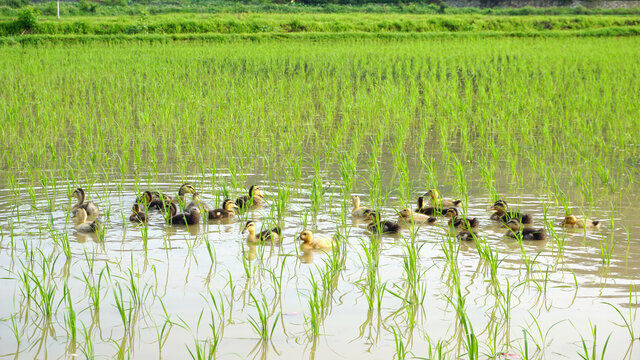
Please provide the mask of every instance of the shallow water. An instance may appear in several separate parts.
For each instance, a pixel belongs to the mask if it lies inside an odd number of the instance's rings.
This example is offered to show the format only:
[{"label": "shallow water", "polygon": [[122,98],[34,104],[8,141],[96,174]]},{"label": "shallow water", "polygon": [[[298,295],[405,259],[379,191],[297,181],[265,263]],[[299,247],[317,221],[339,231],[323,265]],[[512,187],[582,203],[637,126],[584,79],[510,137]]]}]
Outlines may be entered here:
[{"label": "shallow water", "polygon": [[[444,223],[420,228],[415,239],[420,248],[420,270],[424,272],[420,283],[426,290],[423,303],[411,309],[398,296],[406,286],[402,263],[406,252],[403,241],[410,238],[408,229],[397,236],[381,235],[378,271],[379,281],[387,286],[379,309],[376,301],[369,312],[365,295],[367,270],[363,246],[373,241],[365,225],[348,216],[347,256],[343,269],[339,271],[328,294],[327,314],[316,338],[311,337],[305,319],[309,317],[310,278],[320,283],[319,273],[330,256],[320,251],[301,253],[294,239],[307,223],[317,234],[333,235],[340,221],[340,190],[327,184],[326,200],[316,217],[310,213],[310,184],[303,181],[292,192],[286,215],[281,220],[284,238],[280,244],[249,246],[240,233],[246,219],[256,220],[260,226],[269,216],[273,199],[268,198],[265,206],[229,222],[204,224],[189,228],[165,225],[159,213],[150,213],[147,252],[143,251],[142,227],[127,221],[134,198],[134,180],[124,180],[119,193],[110,185],[94,185],[87,197],[100,205],[106,225],[104,239],[76,233],[67,219],[70,202],[62,182],[56,195],[49,189],[35,188],[36,199],[52,198],[54,206],[50,212],[46,200],[37,200],[35,208],[27,202],[14,211],[11,205],[16,198],[7,188],[0,192],[0,221],[3,231],[0,259],[3,285],[10,290],[0,300],[4,325],[0,330],[4,356],[18,349],[20,357],[65,357],[83,347],[82,328],[88,329],[96,355],[115,356],[120,345],[134,358],[158,357],[158,336],[167,318],[174,323],[161,349],[162,358],[183,358],[188,355],[185,345],[193,349],[194,339],[211,339],[211,311],[221,338],[216,358],[279,357],[351,358],[355,357],[392,358],[396,352],[393,329],[400,333],[406,347],[413,356],[429,357],[427,337],[434,343],[442,339],[449,352],[445,358],[455,358],[465,353],[455,309],[447,298],[455,299],[450,272],[442,247],[448,242]],[[480,220],[480,234],[499,255],[498,277],[503,293],[510,289],[511,310],[508,321],[495,302],[488,263],[481,258],[474,243],[460,243],[457,260],[467,315],[480,342],[480,354],[490,354],[488,332],[495,331],[498,352],[524,353],[523,329],[527,330],[529,355],[535,358],[575,358],[582,345],[581,336],[591,343],[590,322],[597,325],[598,347],[611,333],[606,358],[633,359],[637,354],[619,315],[607,302],[617,307],[627,319],[636,319],[638,301],[635,289],[639,268],[637,235],[640,224],[632,220],[633,208],[617,209],[612,229],[607,211],[598,211],[605,224],[601,230],[564,232],[558,225],[565,210],[533,193],[503,194],[511,205],[533,215],[537,227],[543,226],[543,199],[547,207],[546,219],[565,241],[562,255],[553,236],[544,242],[518,242],[504,237],[505,230],[489,219],[490,198],[478,191],[469,195],[468,214]],[[43,256],[55,265],[48,277],[56,287],[54,302],[58,312],[47,329],[33,304],[25,311],[24,285],[18,279],[27,267],[39,274]],[[280,313],[271,341],[261,342],[248,320],[258,315],[250,294],[260,299],[263,293],[274,317]],[[64,320],[67,308],[62,298],[66,281],[77,315],[79,349],[68,349]],[[101,304],[97,315],[90,306],[84,276],[96,278],[109,265],[101,286]],[[131,309],[131,330],[125,331],[113,297],[119,285]],[[51,233],[68,234],[72,256],[69,262],[52,240]],[[618,240],[609,265],[603,265],[600,246],[603,238]],[[215,198],[203,179],[193,179],[206,203],[220,205],[222,198]],[[167,176],[166,182],[141,186],[173,193],[180,186]],[[393,211],[402,205],[392,193],[383,212],[383,218],[395,218]],[[142,295],[141,306],[131,306],[130,275]],[[258,182],[269,197],[274,195],[281,184]],[[210,293],[224,306],[224,323],[214,309]],[[9,317],[14,313],[21,343],[18,348]],[[369,202],[367,188],[356,189],[366,206]],[[283,269],[280,291],[269,271],[278,274]],[[205,241],[212,243],[216,260],[211,262]],[[243,258],[249,258],[251,278],[246,275]],[[533,264],[528,272],[523,251]],[[544,347],[544,352],[537,352],[534,341]],[[416,197],[426,189],[414,188]],[[31,265],[25,252],[34,254]],[[226,174],[216,174],[224,181]]]}]

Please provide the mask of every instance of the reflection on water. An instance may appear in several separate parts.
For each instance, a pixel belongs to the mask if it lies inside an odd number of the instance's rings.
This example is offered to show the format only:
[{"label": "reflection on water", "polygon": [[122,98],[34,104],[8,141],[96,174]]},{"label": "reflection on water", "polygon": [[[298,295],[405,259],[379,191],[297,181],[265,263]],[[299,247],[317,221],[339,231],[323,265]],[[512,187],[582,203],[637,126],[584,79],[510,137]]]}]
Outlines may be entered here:
[{"label": "reflection on water", "polygon": [[[341,229],[339,192],[312,214],[306,183],[291,194],[285,215],[278,218],[274,200],[268,197],[266,206],[232,218],[188,226],[170,226],[158,211],[149,211],[148,227],[127,221],[135,196],[134,192],[107,192],[108,186],[94,186],[87,196],[100,205],[105,226],[105,238],[73,230],[78,221],[68,218],[69,199],[60,192],[50,208],[46,201],[13,206],[15,199],[7,190],[0,194],[0,223],[2,227],[0,258],[2,285],[9,290],[0,300],[2,355],[41,358],[86,353],[88,338],[96,355],[117,356],[121,352],[136,358],[184,358],[199,345],[200,350],[216,348],[218,358],[335,357],[352,358],[373,355],[389,359],[396,353],[398,341],[415,356],[430,357],[429,349],[446,348],[451,359],[464,353],[465,331],[457,319],[453,285],[458,268],[467,317],[480,341],[481,353],[490,353],[494,343],[498,352],[523,352],[526,332],[529,349],[536,348],[536,356],[574,358],[581,338],[590,336],[589,322],[597,324],[599,344],[612,332],[607,356],[631,359],[638,351],[629,346],[628,330],[615,325],[624,321],[608,303],[616,306],[627,319],[635,319],[638,302],[635,288],[640,267],[638,224],[632,209],[617,208],[615,214],[599,211],[605,226],[600,230],[564,230],[558,226],[565,210],[531,194],[504,194],[513,206],[533,215],[536,227],[549,226],[547,241],[518,241],[504,236],[507,230],[489,219],[489,198],[480,191],[470,194],[467,215],[478,218],[481,242],[457,242],[444,217],[435,225],[406,226],[398,235],[372,235],[366,230],[368,222],[347,216],[347,229]],[[294,238],[307,226],[319,235],[333,236],[340,230],[346,238],[344,263],[335,254],[318,251],[301,251]],[[248,219],[266,227],[277,222],[283,229],[282,241],[272,244],[248,244],[241,232]],[[407,205],[392,194],[383,210],[383,219],[397,220],[397,211]],[[262,341],[257,333],[264,315],[270,339]],[[54,311],[48,320],[41,306],[46,303],[50,293]],[[219,205],[222,199],[200,192],[209,206]],[[279,184],[262,184],[266,195],[276,194]],[[75,321],[76,343],[70,343],[69,321]],[[420,259],[414,264],[406,261],[414,248]],[[45,199],[46,189],[36,189],[37,199]],[[68,300],[73,304],[75,320],[70,320]],[[69,259],[64,250],[64,238],[69,240]],[[160,184],[167,192],[177,184]],[[488,250],[497,261],[480,255]],[[366,204],[370,203],[364,192],[359,195]],[[416,196],[425,191],[416,187]],[[456,267],[446,259],[451,255]]]}]

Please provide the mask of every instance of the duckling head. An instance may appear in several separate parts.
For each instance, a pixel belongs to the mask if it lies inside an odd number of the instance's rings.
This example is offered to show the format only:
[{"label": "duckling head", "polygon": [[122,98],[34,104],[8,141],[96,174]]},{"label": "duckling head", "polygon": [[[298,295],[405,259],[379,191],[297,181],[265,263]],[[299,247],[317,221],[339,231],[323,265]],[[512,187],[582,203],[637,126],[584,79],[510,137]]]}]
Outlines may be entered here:
[{"label": "duckling head", "polygon": [[313,239],[313,234],[312,232],[308,230],[305,230],[301,232],[298,238],[303,242],[306,243],[310,243]]},{"label": "duckling head", "polygon": [[404,208],[399,212],[400,216],[404,217],[405,218],[410,218],[412,213],[412,210],[408,208]]},{"label": "duckling head", "polygon": [[511,219],[504,225],[513,231],[519,231],[522,227],[522,223],[517,218],[513,218]]},{"label": "duckling head", "polygon": [[440,196],[438,190],[434,188],[433,188],[431,189],[430,189],[422,196],[427,197],[428,197],[433,200],[436,200],[440,198]]},{"label": "duckling head", "polygon": [[194,192],[192,196],[192,201],[196,202],[201,201],[201,197],[199,193],[198,192]]},{"label": "duckling head", "polygon": [[179,195],[183,195],[187,193],[192,193],[190,194],[196,193],[196,191],[194,187],[191,183],[184,183],[180,188],[178,192]]},{"label": "duckling head", "polygon": [[171,202],[168,209],[170,216],[175,216],[177,213],[177,205],[175,203]]},{"label": "duckling head", "polygon": [[264,198],[264,195],[260,187],[256,185],[252,185],[249,189],[249,194],[251,197],[255,197]]},{"label": "duckling head", "polygon": [[75,198],[79,200],[83,200],[85,197],[85,193],[83,189],[81,188],[76,188],[69,197],[71,198]]},{"label": "duckling head", "polygon": [[454,218],[458,216],[459,215],[458,210],[454,207],[450,208],[448,208],[445,213],[445,217],[450,218]]},{"label": "duckling head", "polygon": [[570,214],[570,215],[565,216],[564,223],[569,225],[573,225],[577,223],[578,223],[578,219],[574,215]]},{"label": "duckling head", "polygon": [[133,213],[137,213],[140,212],[140,205],[138,203],[134,203],[134,205],[132,207],[132,211]]},{"label": "duckling head", "polygon": [[356,209],[360,206],[360,199],[358,195],[353,195],[352,198],[352,204],[355,210]]},{"label": "duckling head", "polygon": [[507,210],[508,206],[506,202],[504,200],[500,199],[501,200],[497,200],[488,210],[493,211],[497,211],[504,212]]},{"label": "duckling head", "polygon": [[238,209],[238,207],[233,201],[229,199],[225,199],[223,203],[223,209],[227,210],[228,211],[233,211],[234,209]]},{"label": "duckling head", "polygon": [[152,202],[153,196],[151,192],[147,190],[148,191],[143,192],[143,194],[142,195],[137,197],[136,202],[137,203],[143,203],[147,205]]},{"label": "duckling head", "polygon": [[250,232],[248,233],[255,233],[256,230],[256,226],[255,222],[251,221],[247,221],[244,228],[241,233],[243,234],[248,231]]}]

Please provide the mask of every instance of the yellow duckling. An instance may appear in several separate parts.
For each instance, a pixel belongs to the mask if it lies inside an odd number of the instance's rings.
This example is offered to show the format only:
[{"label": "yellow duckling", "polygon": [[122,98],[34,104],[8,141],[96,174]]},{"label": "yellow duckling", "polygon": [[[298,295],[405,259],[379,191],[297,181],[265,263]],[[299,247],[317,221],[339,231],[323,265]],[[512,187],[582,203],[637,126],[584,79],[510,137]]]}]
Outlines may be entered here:
[{"label": "yellow duckling", "polygon": [[310,230],[305,230],[300,233],[298,239],[302,240],[301,248],[303,251],[310,250],[319,249],[328,250],[333,248],[336,244],[334,239],[330,237],[314,237],[314,234]]},{"label": "yellow duckling", "polygon": [[431,205],[438,209],[442,209],[450,207],[457,207],[461,206],[461,200],[450,199],[446,198],[441,198],[439,193],[437,189],[429,189],[423,196],[428,198]]},{"label": "yellow duckling", "polygon": [[351,213],[353,217],[366,218],[370,216],[372,212],[372,210],[368,208],[360,206],[360,199],[358,195],[353,195],[352,200],[353,208]]},{"label": "yellow duckling", "polygon": [[71,212],[72,215],[76,215],[79,209],[84,209],[86,215],[95,217],[99,215],[99,210],[97,206],[93,201],[85,202],[85,191],[81,188],[76,188],[69,198],[75,198],[79,201],[72,207]]},{"label": "yellow duckling", "polygon": [[593,229],[599,228],[601,222],[596,220],[584,219],[579,219],[573,215],[567,215],[561,223],[561,226],[567,228]]},{"label": "yellow duckling", "polygon": [[79,223],[75,228],[78,232],[87,233],[98,233],[103,230],[103,225],[99,218],[91,222],[87,221],[87,211],[83,208],[79,208],[76,213]]},{"label": "yellow duckling", "polygon": [[406,224],[425,224],[423,223],[430,224],[434,224],[437,222],[437,218],[420,213],[414,212],[409,208],[403,208],[399,213],[398,222]]},{"label": "yellow duckling", "polygon": [[273,242],[278,241],[281,234],[281,229],[277,226],[270,230],[269,229],[261,231],[260,233],[256,233],[256,224],[252,221],[248,221],[242,233],[248,232],[247,241],[250,243],[256,243],[268,241],[272,241]]}]

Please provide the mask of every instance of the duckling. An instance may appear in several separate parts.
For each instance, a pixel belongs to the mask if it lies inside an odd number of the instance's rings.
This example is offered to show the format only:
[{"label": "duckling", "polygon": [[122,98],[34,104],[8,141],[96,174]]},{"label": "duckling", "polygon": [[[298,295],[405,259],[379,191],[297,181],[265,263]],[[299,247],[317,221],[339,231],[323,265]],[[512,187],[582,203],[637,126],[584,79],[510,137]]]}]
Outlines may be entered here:
[{"label": "duckling", "polygon": [[475,231],[471,230],[466,230],[458,233],[456,236],[457,239],[463,241],[472,241],[477,237],[477,233]]},{"label": "duckling", "polygon": [[412,224],[410,223],[418,224],[425,223],[429,224],[433,224],[437,222],[437,218],[420,213],[414,212],[409,208],[404,208],[399,212],[398,223]]},{"label": "duckling", "polygon": [[314,237],[314,234],[310,230],[305,230],[300,233],[298,239],[302,240],[301,248],[303,251],[317,249],[332,249],[336,245],[334,239],[330,237]]},{"label": "duckling", "polygon": [[142,211],[139,204],[135,202],[132,208],[132,215],[128,219],[132,222],[136,222],[145,223],[147,220],[146,214],[143,209]]},{"label": "duckling", "polygon": [[424,197],[420,196],[417,201],[417,207],[415,211],[415,212],[430,216],[440,215],[444,215],[446,210],[447,209],[436,209],[435,207],[431,206],[427,206],[427,204]]},{"label": "duckling", "polygon": [[198,192],[194,192],[192,197],[192,201],[188,204],[186,206],[184,210],[186,212],[192,211],[190,209],[197,208],[207,212],[211,209],[210,208],[207,204],[203,202],[199,193]]},{"label": "duckling", "polygon": [[601,222],[597,220],[583,219],[579,219],[573,215],[567,215],[561,223],[561,226],[567,228],[595,229],[600,227]]},{"label": "duckling", "polygon": [[234,217],[236,212],[233,210],[238,208],[231,199],[224,199],[222,208],[218,209],[214,209],[208,210],[209,218],[211,220],[224,219]]},{"label": "duckling", "polygon": [[76,215],[78,218],[79,224],[75,228],[78,232],[87,233],[98,233],[103,230],[103,225],[100,219],[96,218],[94,221],[90,222],[87,221],[87,211],[83,208],[78,208]]},{"label": "duckling", "polygon": [[172,202],[169,206],[169,212],[170,210],[169,216],[167,219],[167,223],[174,225],[194,225],[199,223],[200,219],[200,210],[196,207],[192,208],[189,212],[186,212],[182,214],[177,214],[177,205]]},{"label": "duckling", "polygon": [[90,201],[85,203],[85,191],[81,188],[76,188],[69,198],[75,198],[79,201],[72,207],[71,212],[72,215],[76,215],[79,209],[84,209],[88,216],[99,216],[99,210],[97,206],[94,202]]},{"label": "duckling", "polygon": [[473,218],[469,219],[459,215],[457,208],[453,207],[446,209],[445,217],[449,218],[448,225],[449,227],[458,228],[465,230],[469,230],[478,227],[479,223],[478,218]]},{"label": "duckling", "polygon": [[461,200],[449,199],[445,198],[441,198],[439,193],[437,189],[429,189],[423,196],[429,198],[430,204],[438,209],[442,209],[450,207],[457,207],[461,206]]},{"label": "duckling", "polygon": [[505,201],[500,199],[495,202],[492,207],[489,208],[489,211],[496,211],[491,215],[491,219],[493,220],[502,222],[506,224],[510,220],[515,218],[519,220],[523,224],[528,225],[533,223],[533,219],[531,215],[527,214],[523,214],[517,211],[508,211],[508,206]]},{"label": "duckling", "polygon": [[196,192],[194,186],[190,183],[185,183],[180,186],[177,197],[172,197],[164,193],[145,191],[142,197],[143,201],[147,204],[149,209],[157,209],[162,210],[170,207],[170,203],[184,204],[185,200],[184,198],[185,194],[190,193],[192,194]]},{"label": "duckling", "polygon": [[249,189],[249,195],[240,197],[236,199],[235,203],[240,209],[244,209],[253,206],[261,206],[263,202],[264,196],[262,192],[260,186],[252,185]]},{"label": "duckling", "polygon": [[361,207],[360,204],[360,199],[358,195],[353,195],[352,200],[353,208],[351,213],[353,217],[357,217],[362,218],[369,216],[372,211],[371,209],[365,207]]},{"label": "duckling", "polygon": [[396,222],[387,220],[383,221],[380,220],[380,215],[378,211],[371,211],[371,222],[368,226],[368,230],[374,233],[398,233],[400,229],[400,225]]},{"label": "duckling", "polygon": [[506,232],[505,236],[513,238],[519,238],[523,240],[546,240],[546,233],[543,228],[537,229],[529,228],[525,227],[518,219],[515,218],[510,220],[505,224],[510,230]]},{"label": "duckling", "polygon": [[264,230],[256,234],[256,226],[255,222],[248,220],[242,233],[248,232],[247,241],[250,243],[255,243],[267,241],[278,241],[281,234],[281,229],[277,226],[270,230]]}]

